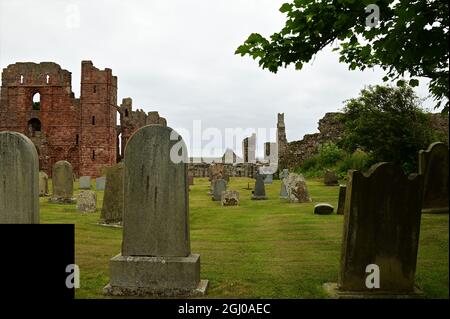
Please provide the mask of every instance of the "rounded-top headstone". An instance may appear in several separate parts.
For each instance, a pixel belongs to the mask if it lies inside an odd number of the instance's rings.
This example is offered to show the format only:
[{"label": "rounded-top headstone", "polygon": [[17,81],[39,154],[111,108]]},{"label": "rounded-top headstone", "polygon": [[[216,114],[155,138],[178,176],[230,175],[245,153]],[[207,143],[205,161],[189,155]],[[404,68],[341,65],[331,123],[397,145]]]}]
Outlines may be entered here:
[{"label": "rounded-top headstone", "polygon": [[58,202],[71,202],[73,199],[73,169],[71,164],[67,161],[59,161],[53,166],[52,175],[53,191],[52,200]]},{"label": "rounded-top headstone", "polygon": [[122,256],[143,256],[184,257],[190,255],[189,214],[189,206],[187,172],[188,155],[186,145],[179,135],[171,128],[158,125],[149,125],[138,130],[131,137],[126,146],[124,164],[124,190],[123,233]]},{"label": "rounded-top headstone", "polygon": [[39,223],[39,172],[38,155],[34,144],[29,138],[22,134],[15,132],[0,132],[0,224],[35,224]]}]

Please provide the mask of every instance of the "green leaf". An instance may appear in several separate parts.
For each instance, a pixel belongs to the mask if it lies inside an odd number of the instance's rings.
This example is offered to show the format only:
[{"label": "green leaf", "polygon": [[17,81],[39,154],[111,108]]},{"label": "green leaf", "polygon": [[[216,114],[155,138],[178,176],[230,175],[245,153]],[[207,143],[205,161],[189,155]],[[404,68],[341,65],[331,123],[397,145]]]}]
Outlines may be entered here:
[{"label": "green leaf", "polygon": [[419,80],[415,79],[412,79],[409,81],[409,85],[413,87],[415,87],[419,86]]}]

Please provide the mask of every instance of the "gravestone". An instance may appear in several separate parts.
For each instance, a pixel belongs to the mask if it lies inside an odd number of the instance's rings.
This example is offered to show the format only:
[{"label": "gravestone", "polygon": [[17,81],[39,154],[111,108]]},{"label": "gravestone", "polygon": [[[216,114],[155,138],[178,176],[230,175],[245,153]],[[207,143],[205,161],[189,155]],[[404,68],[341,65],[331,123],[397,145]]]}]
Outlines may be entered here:
[{"label": "gravestone", "polygon": [[[423,184],[423,176],[415,174],[409,177],[405,176],[401,168],[390,163],[380,163],[373,166],[366,175],[358,171],[350,170],[348,179],[340,269],[339,281],[336,288],[330,285],[324,286],[337,297],[347,298],[403,298],[417,296],[418,291],[414,284],[419,238]],[[379,276],[380,287],[370,285],[378,281],[368,275]]]},{"label": "gravestone", "polygon": [[289,175],[289,171],[288,169],[284,169],[279,175],[279,177],[281,181],[280,194],[280,198],[283,199],[288,199],[289,197],[286,186],[284,181]]},{"label": "gravestone", "polygon": [[124,163],[119,163],[115,165],[106,169],[106,183],[100,220],[99,224],[118,224],[122,223],[123,209],[123,198],[124,194],[123,189],[123,175]]},{"label": "gravestone", "polygon": [[449,213],[449,148],[443,143],[438,142],[430,145],[426,151],[419,151],[419,174],[423,175],[424,177],[423,203],[422,210],[423,213]]},{"label": "gravestone", "polygon": [[238,192],[233,190],[228,190],[230,191],[226,191],[222,192],[221,196],[221,200],[222,206],[239,206],[240,201],[239,198],[239,194]]},{"label": "gravestone", "polygon": [[334,208],[332,205],[325,203],[321,203],[314,206],[314,214],[317,215],[329,215],[333,214]]},{"label": "gravestone", "polygon": [[267,184],[273,184],[273,174],[266,174],[264,177],[264,183]]},{"label": "gravestone", "polygon": [[95,192],[93,191],[81,191],[77,197],[77,210],[84,213],[92,213],[96,212],[97,206],[97,196]]},{"label": "gravestone", "polygon": [[69,162],[65,161],[58,161],[53,167],[52,173],[53,193],[49,201],[53,203],[66,204],[71,204],[75,203],[75,199],[73,197],[73,171],[72,166]]},{"label": "gravestone", "polygon": [[258,172],[256,174],[256,178],[255,187],[253,193],[252,200],[266,200],[269,198],[266,196],[264,180],[264,175],[263,175]]},{"label": "gravestone", "polygon": [[325,174],[324,175],[324,184],[327,186],[335,186],[339,185],[339,179],[337,175],[334,171],[330,170],[326,170]]},{"label": "gravestone", "polygon": [[39,195],[40,197],[44,197],[49,195],[48,184],[48,176],[45,172],[41,171],[39,173]]},{"label": "gravestone", "polygon": [[288,194],[289,200],[292,203],[307,203],[312,202],[305,179],[302,175],[294,173],[290,173],[287,178],[285,178],[283,182],[285,183]]},{"label": "gravestone", "polygon": [[106,186],[106,177],[103,176],[101,177],[96,178],[96,190],[100,191],[104,191]]},{"label": "gravestone", "polygon": [[104,288],[104,293],[111,295],[146,296],[185,296],[200,295],[206,293],[207,281],[200,281],[200,255],[191,253],[190,246],[189,205],[189,197],[187,175],[187,147],[179,135],[170,128],[157,125],[150,125],[137,130],[130,139],[125,150],[124,186],[123,237],[121,253],[110,260],[110,283]]},{"label": "gravestone", "polygon": [[227,182],[226,181],[222,179],[218,179],[213,182],[212,200],[215,201],[220,201],[221,199],[222,192],[226,191],[227,186]]},{"label": "gravestone", "polygon": [[337,214],[340,215],[344,215],[345,207],[346,190],[346,186],[344,185],[340,185],[339,193],[338,204]]},{"label": "gravestone", "polygon": [[39,180],[38,155],[35,147],[33,143],[29,138],[22,134],[14,132],[0,132],[0,224],[39,224]]},{"label": "gravestone", "polygon": [[194,176],[192,175],[188,175],[188,184],[189,186],[193,186],[194,184]]},{"label": "gravestone", "polygon": [[89,176],[81,176],[79,180],[79,189],[89,190],[91,187],[91,177]]}]

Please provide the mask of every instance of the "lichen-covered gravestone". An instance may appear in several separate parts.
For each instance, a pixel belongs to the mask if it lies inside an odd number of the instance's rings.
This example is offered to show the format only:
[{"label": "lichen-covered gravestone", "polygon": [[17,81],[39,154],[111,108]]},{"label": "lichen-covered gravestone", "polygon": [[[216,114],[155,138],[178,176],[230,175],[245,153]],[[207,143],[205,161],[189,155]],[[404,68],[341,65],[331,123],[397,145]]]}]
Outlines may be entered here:
[{"label": "lichen-covered gravestone", "polygon": [[52,175],[53,192],[51,197],[49,201],[53,203],[66,204],[71,204],[75,203],[75,199],[73,197],[73,171],[72,166],[69,162],[65,161],[59,161],[53,166]]},{"label": "lichen-covered gravestone", "polygon": [[226,191],[222,192],[221,199],[222,206],[239,206],[240,201],[239,198],[239,194],[238,192],[233,190],[228,190],[230,191]]},{"label": "lichen-covered gravestone", "polygon": [[346,190],[347,189],[345,185],[340,185],[339,193],[338,204],[337,214],[340,215],[344,215],[345,208]]},{"label": "lichen-covered gravestone", "polygon": [[292,203],[307,203],[312,202],[307,186],[306,182],[303,176],[299,174],[290,173],[288,177],[283,180],[285,184],[289,195],[289,201]]},{"label": "lichen-covered gravestone", "polygon": [[95,192],[93,191],[81,191],[77,197],[77,210],[84,213],[93,213],[96,211],[97,207],[97,196]]},{"label": "lichen-covered gravestone", "polygon": [[213,182],[212,200],[215,201],[220,201],[221,199],[222,192],[226,191],[227,186],[227,182],[226,181],[222,179],[218,179]]},{"label": "lichen-covered gravestone", "polygon": [[252,200],[266,200],[269,198],[266,196],[264,180],[264,175],[263,175],[258,172],[257,171],[256,176],[255,187],[253,193]]},{"label": "lichen-covered gravestone", "polygon": [[110,260],[110,282],[103,291],[110,295],[119,295],[142,296],[148,295],[167,296],[185,296],[200,295],[206,293],[207,281],[200,281],[200,255],[191,253],[189,222],[189,197],[187,175],[187,148],[180,136],[170,128],[157,125],[150,125],[142,128],[135,132],[128,142],[125,151],[123,236],[122,253]]},{"label": "lichen-covered gravestone", "polygon": [[33,143],[29,138],[22,134],[14,132],[0,132],[0,224],[39,224],[39,204],[38,155],[35,147]]},{"label": "lichen-covered gravestone", "polygon": [[337,288],[333,290],[331,285],[325,286],[338,297],[386,297],[390,298],[416,296],[417,292],[414,282],[416,267],[420,225],[423,182],[423,176],[415,174],[409,177],[404,174],[400,167],[390,163],[380,163],[372,167],[366,176],[359,171],[349,171],[347,190],[339,280]]},{"label": "lichen-covered gravestone", "polygon": [[424,186],[422,212],[425,213],[449,213],[449,151],[448,146],[441,142],[437,142],[430,145],[426,151],[419,151],[419,174],[424,175]]},{"label": "lichen-covered gravestone", "polygon": [[39,173],[39,196],[42,197],[47,196],[49,195],[48,182],[48,176],[45,172],[41,171]]},{"label": "lichen-covered gravestone", "polygon": [[106,182],[106,177],[103,176],[101,177],[96,178],[96,190],[103,191],[105,190]]},{"label": "lichen-covered gravestone", "polygon": [[79,188],[82,189],[89,190],[91,187],[91,177],[89,176],[81,176],[79,180]]},{"label": "lichen-covered gravestone", "polygon": [[106,183],[101,214],[100,224],[118,224],[122,223],[123,209],[123,175],[124,163],[118,163],[117,165],[110,167],[106,169]]}]

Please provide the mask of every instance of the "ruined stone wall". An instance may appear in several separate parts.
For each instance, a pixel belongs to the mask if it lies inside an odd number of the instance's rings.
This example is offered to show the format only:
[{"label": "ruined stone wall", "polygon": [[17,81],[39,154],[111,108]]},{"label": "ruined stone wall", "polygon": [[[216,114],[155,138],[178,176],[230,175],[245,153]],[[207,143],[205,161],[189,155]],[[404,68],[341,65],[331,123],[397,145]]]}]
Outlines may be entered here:
[{"label": "ruined stone wall", "polygon": [[331,142],[335,143],[339,141],[343,133],[344,128],[342,123],[338,120],[341,113],[327,113],[323,118],[319,120],[319,133],[305,135],[302,140],[290,142],[282,154],[280,154],[280,168],[286,168],[290,169],[299,167],[307,159],[318,153],[319,144],[320,145],[324,143]]},{"label": "ruined stone wall", "polygon": [[[253,163],[239,163],[237,164],[223,164],[226,172],[227,176],[234,177],[246,177],[253,178],[255,173],[257,169],[257,165]],[[189,175],[199,178],[204,178],[209,177],[210,173],[210,168],[212,164],[206,163],[189,163],[188,166]]]},{"label": "ruined stone wall", "polygon": [[[79,158],[80,147],[79,143],[80,129],[80,107],[79,100],[75,99],[71,89],[71,73],[53,62],[44,62],[39,64],[33,63],[18,63],[10,65],[3,70],[0,104],[0,131],[14,131],[22,133],[30,137],[35,144],[39,155],[40,168],[51,175],[51,166],[59,160],[69,160],[73,166],[75,171],[78,172],[80,163]],[[40,95],[40,109],[33,109],[33,97],[36,93]]]},{"label": "ruined stone wall", "polygon": [[165,118],[159,116],[159,113],[155,111],[148,112],[148,114],[141,109],[133,110],[133,105],[132,98],[124,98],[118,110],[120,114],[120,126],[118,134],[120,134],[121,144],[121,148],[120,153],[122,158],[124,153],[126,144],[133,133],[140,128],[147,125],[158,125],[167,126],[167,122]]}]

